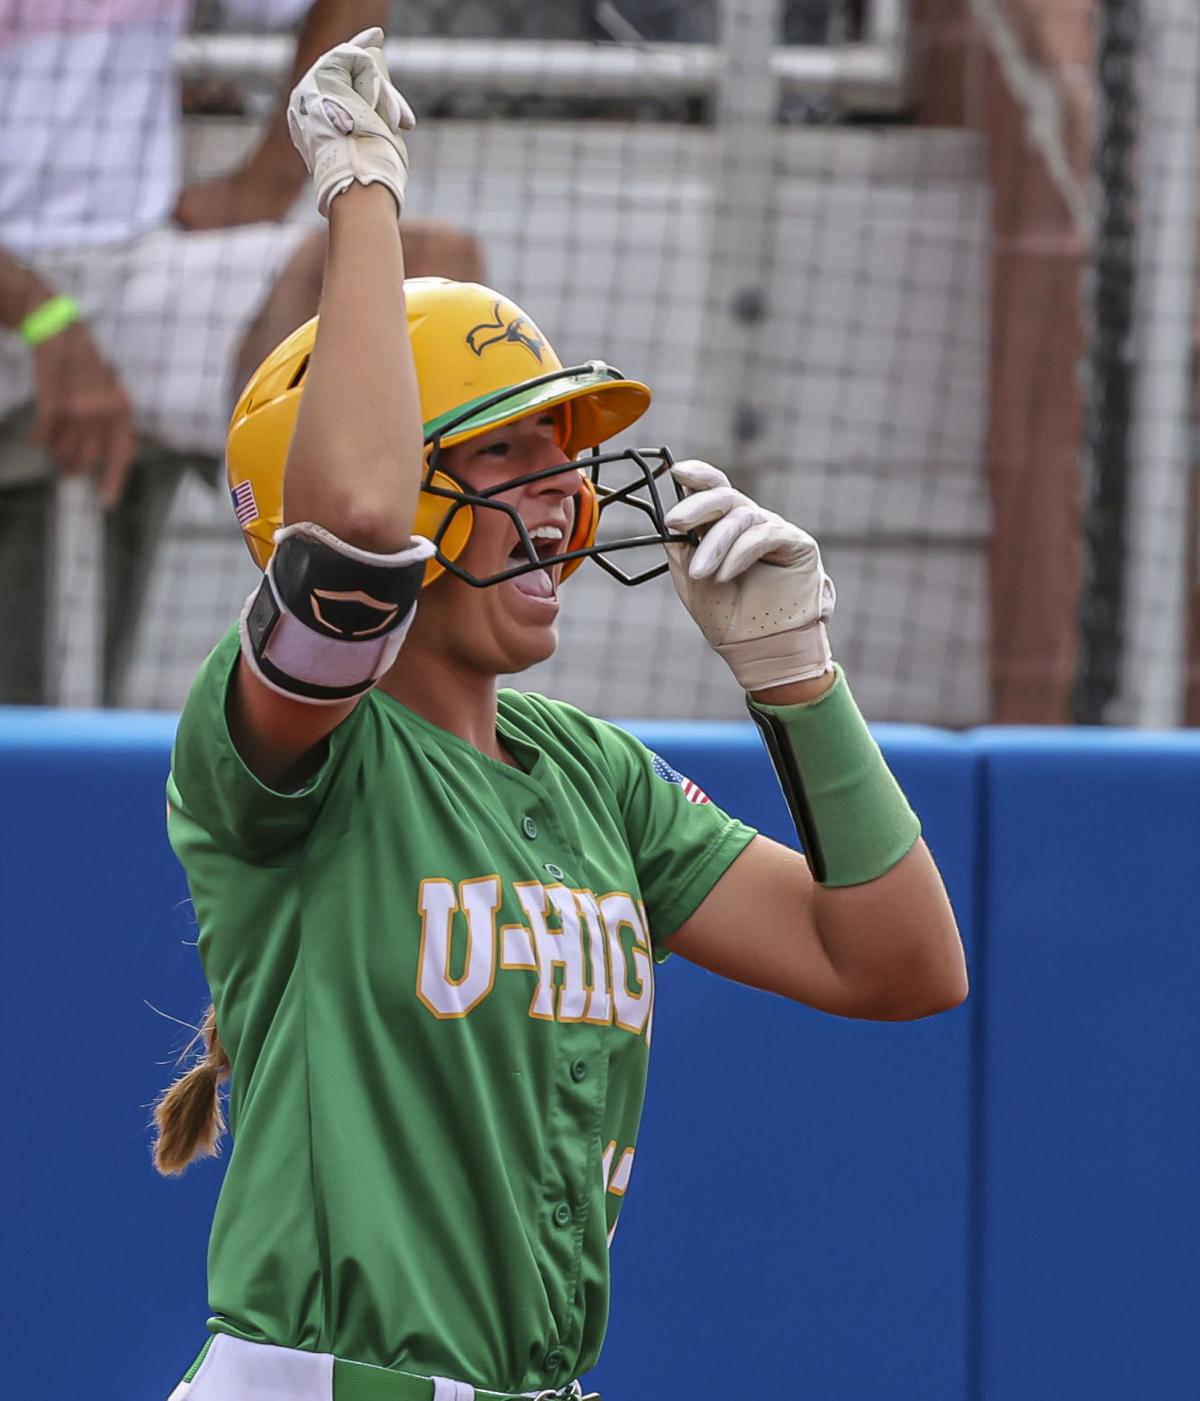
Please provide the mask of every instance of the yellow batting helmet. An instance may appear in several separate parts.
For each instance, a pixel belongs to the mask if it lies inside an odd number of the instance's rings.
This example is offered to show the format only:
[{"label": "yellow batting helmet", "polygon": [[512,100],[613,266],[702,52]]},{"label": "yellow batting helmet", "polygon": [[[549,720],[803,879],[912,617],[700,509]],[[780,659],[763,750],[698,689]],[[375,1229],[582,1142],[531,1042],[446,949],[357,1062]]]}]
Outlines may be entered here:
[{"label": "yellow batting helmet", "polygon": [[[437,278],[406,281],[407,324],[415,361],[428,458],[413,531],[434,540],[438,554],[426,565],[426,585],[447,568],[476,584],[497,581],[473,579],[453,564],[469,537],[473,507],[494,506],[516,516],[510,507],[475,494],[438,467],[441,450],[541,410],[560,409],[563,451],[574,460],[639,420],[652,401],[649,389],[596,360],[565,368],[543,333],[519,306],[489,287]],[[273,552],[275,531],[281,526],[284,467],[317,329],[316,317],[293,332],[258,367],[243,390],[232,415],[227,442],[227,475],[235,512],[253,559],[264,570]],[[613,494],[645,511],[656,523],[655,539],[666,538],[653,479],[664,469],[647,467],[643,454],[631,452],[575,460],[560,469],[579,472],[575,524],[564,551],[564,579],[583,559],[614,547],[596,545],[596,528],[604,495]],[[634,459],[651,491],[653,506],[630,498],[629,490],[608,494],[598,481],[598,463],[625,457]]]}]

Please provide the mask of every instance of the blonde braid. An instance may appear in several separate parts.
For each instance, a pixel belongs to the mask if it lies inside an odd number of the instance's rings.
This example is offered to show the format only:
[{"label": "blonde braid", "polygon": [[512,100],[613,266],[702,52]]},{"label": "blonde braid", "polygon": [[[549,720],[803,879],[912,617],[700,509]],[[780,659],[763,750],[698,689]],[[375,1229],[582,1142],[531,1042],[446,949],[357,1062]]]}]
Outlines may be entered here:
[{"label": "blonde braid", "polygon": [[215,1156],[219,1153],[219,1141],[226,1129],[219,1086],[230,1077],[231,1065],[217,1029],[215,1007],[210,1003],[198,1033],[188,1049],[203,1039],[205,1054],[162,1093],[153,1110],[158,1132],[153,1155],[155,1168],[163,1175],[177,1175],[197,1158]]}]

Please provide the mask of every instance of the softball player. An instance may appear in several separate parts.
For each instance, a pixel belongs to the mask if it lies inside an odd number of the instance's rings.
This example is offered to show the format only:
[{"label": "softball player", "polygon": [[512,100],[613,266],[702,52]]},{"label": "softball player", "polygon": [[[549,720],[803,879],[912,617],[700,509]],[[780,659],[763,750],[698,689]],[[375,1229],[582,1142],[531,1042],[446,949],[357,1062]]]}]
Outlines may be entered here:
[{"label": "softball player", "polygon": [[[967,988],[956,925],[914,816],[871,739],[830,656],[826,628],[835,598],[811,536],[739,494],[711,465],[675,465],[681,498],[664,514],[655,486],[667,454],[586,454],[640,417],[650,392],[598,361],[563,368],[537,325],[503,295],[475,285],[405,280],[396,213],[403,203],[411,111],[389,82],[374,29],[323,56],[291,95],[290,124],[331,229],[320,319],[285,342],[253,376],[232,419],[228,457],[234,508],[264,575],[239,620],[202,666],[180,720],[169,785],[169,835],[187,870],[212,997],[205,1058],[170,1088],[159,1107],[158,1166],[177,1172],[220,1137],[219,1083],[232,1073],[233,1146],[210,1239],[210,1342],[173,1395],[176,1401],[463,1401],[500,1396],[572,1397],[599,1354],[609,1301],[607,1252],[632,1171],[653,1020],[656,964],[673,951],[731,977],[842,1015],[909,1019],[958,1004]],[[553,652],[559,587],[588,557],[616,569],[623,542],[595,540],[613,458],[643,478],[649,515],[683,602],[746,691],[808,851],[808,861],[726,815],[629,735],[563,704],[496,685]]]}]

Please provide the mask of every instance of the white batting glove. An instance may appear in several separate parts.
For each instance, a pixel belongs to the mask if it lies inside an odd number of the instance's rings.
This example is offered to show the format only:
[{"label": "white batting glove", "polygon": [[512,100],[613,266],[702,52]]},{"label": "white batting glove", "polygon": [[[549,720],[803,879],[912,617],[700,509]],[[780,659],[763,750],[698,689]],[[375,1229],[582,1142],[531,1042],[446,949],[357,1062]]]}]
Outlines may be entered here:
[{"label": "white batting glove", "polygon": [[731,485],[724,473],[706,462],[690,460],[673,465],[672,476],[691,493],[666,513],[665,524],[674,533],[701,532],[700,545],[676,543],[665,546],[676,591],[712,647],[726,661],[744,690],[753,691],[819,677],[833,669],[825,624],[833,611],[836,595],[832,581],[824,572],[817,542],[802,529],[758,505]]},{"label": "white batting glove", "polygon": [[354,184],[383,183],[395,197],[399,213],[402,208],[409,167],[407,148],[399,132],[414,128],[416,119],[407,102],[390,81],[382,49],[383,31],[375,26],[332,48],[317,60],[292,91],[287,110],[289,133],[313,178],[320,214],[327,215],[331,200]]}]

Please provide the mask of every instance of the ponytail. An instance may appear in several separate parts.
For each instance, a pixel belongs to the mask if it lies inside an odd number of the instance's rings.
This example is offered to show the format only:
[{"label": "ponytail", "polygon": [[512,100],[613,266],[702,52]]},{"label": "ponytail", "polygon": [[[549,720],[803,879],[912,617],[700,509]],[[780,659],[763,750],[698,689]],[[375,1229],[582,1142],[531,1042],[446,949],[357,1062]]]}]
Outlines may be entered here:
[{"label": "ponytail", "polygon": [[177,1175],[198,1158],[216,1156],[219,1152],[219,1141],[226,1128],[219,1086],[230,1077],[231,1065],[217,1029],[214,1005],[210,1004],[197,1035],[187,1050],[203,1039],[205,1054],[162,1093],[153,1110],[158,1133],[153,1152],[154,1166],[163,1175]]}]

